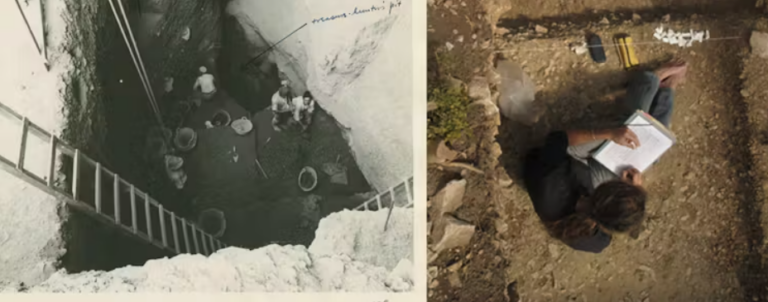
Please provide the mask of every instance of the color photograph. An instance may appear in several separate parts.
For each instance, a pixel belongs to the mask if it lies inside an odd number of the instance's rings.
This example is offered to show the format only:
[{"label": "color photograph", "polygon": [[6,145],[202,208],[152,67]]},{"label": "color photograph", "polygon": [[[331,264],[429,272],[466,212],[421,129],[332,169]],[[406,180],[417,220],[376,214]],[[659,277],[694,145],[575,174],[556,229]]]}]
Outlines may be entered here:
[{"label": "color photograph", "polygon": [[768,8],[765,1],[641,0],[526,1],[522,0],[430,0],[427,14],[428,30],[428,237],[428,301],[768,301],[768,251],[765,236],[768,226],[768,63]]}]

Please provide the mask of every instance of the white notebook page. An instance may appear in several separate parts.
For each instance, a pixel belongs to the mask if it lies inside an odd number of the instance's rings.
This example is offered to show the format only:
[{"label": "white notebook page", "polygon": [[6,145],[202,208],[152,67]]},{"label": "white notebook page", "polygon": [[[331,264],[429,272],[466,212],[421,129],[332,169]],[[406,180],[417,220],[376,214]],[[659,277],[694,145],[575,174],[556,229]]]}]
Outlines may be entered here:
[{"label": "white notebook page", "polygon": [[607,144],[599,153],[594,155],[595,159],[617,175],[621,175],[623,171],[632,166],[642,172],[643,172],[664,154],[674,144],[673,140],[668,137],[641,116],[638,115],[626,125],[637,135],[640,142],[640,147],[633,149],[622,146],[610,141]]}]

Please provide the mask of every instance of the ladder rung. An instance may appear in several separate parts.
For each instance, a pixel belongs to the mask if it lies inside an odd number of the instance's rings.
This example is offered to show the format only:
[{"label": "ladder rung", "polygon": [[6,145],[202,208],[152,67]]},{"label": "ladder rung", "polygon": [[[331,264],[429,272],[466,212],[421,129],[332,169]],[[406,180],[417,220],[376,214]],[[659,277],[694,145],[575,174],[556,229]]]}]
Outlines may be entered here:
[{"label": "ladder rung", "polygon": [[191,254],[192,254],[192,252],[190,246],[188,235],[188,227],[186,221],[187,220],[183,218],[181,219],[182,223],[182,227],[185,245],[185,249],[186,253]]},{"label": "ladder rung", "polygon": [[158,211],[160,223],[160,227],[162,243],[164,247],[168,247],[168,246],[165,221],[165,214],[164,209],[162,204],[158,204]]},{"label": "ladder rung", "polygon": [[121,224],[120,201],[120,179],[119,175],[115,173],[114,176],[113,190],[114,194],[113,198],[114,200],[114,214],[115,222],[119,224]]},{"label": "ladder rung", "polygon": [[101,193],[101,187],[102,183],[101,181],[102,175],[102,170],[100,162],[96,162],[95,171],[95,186],[94,191],[95,197],[95,208],[97,213],[101,213],[101,202],[102,198]]},{"label": "ladder rung", "polygon": [[174,244],[175,249],[177,254],[181,254],[181,250],[179,244],[179,239],[177,225],[177,219],[174,213],[173,212],[169,212],[171,216],[172,228]]},{"label": "ladder rung", "polygon": [[394,192],[394,187],[392,187],[389,189],[390,197],[390,207],[394,207],[395,205],[396,200],[396,196]]},{"label": "ladder rung", "polygon": [[72,194],[73,198],[75,201],[79,201],[79,185],[80,163],[80,153],[79,149],[75,149],[74,157],[73,162],[73,166],[72,189]]},{"label": "ladder rung", "polygon": [[204,255],[208,256],[209,254],[207,245],[207,241],[205,238],[205,234],[203,231],[196,228],[196,231],[199,232],[199,233],[201,237],[201,242],[204,254]]},{"label": "ladder rung", "polygon": [[409,204],[413,202],[413,197],[411,194],[411,190],[409,187],[409,180],[406,180],[405,182],[405,186],[406,196]]},{"label": "ladder rung", "polygon": [[21,127],[20,144],[18,157],[18,161],[16,167],[18,169],[24,171],[24,163],[26,154],[27,138],[29,123],[27,117],[22,117]]},{"label": "ladder rung", "polygon": [[52,134],[50,138],[49,153],[49,162],[48,175],[47,184],[49,187],[53,187],[55,183],[54,184],[55,170],[56,159],[57,145],[57,140],[56,136]]},{"label": "ladder rung", "polygon": [[194,242],[195,249],[195,253],[199,254],[201,251],[198,240],[198,236],[196,227],[194,225],[190,224],[191,228],[192,226],[192,230],[191,234]]},{"label": "ladder rung", "polygon": [[138,233],[137,219],[136,200],[136,192],[135,187],[132,183],[130,186],[130,193],[131,213],[132,229],[135,234]]},{"label": "ladder rung", "polygon": [[144,194],[145,200],[145,212],[146,220],[147,234],[150,241],[154,240],[152,229],[151,218],[150,206],[151,206],[149,195],[146,193]]}]

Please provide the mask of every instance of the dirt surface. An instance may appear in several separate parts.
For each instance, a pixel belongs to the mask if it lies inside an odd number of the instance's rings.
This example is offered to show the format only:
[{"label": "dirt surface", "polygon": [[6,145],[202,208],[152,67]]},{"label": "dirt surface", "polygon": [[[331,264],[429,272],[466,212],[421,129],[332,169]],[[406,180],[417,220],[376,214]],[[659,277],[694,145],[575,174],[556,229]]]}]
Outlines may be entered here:
[{"label": "dirt surface", "polygon": [[[597,255],[574,251],[548,235],[539,221],[519,177],[521,156],[553,129],[610,125],[606,118],[615,110],[613,100],[622,97],[627,72],[621,68],[614,47],[606,48],[607,62],[600,65],[593,63],[588,55],[578,56],[568,50],[567,43],[581,40],[584,31],[597,32],[606,42],[617,33],[628,33],[637,41],[653,42],[653,29],[662,21],[657,14],[644,14],[641,20],[626,19],[620,14],[605,24],[578,21],[550,26],[547,35],[533,33],[525,28],[520,35],[497,29],[494,47],[508,59],[521,64],[537,85],[537,101],[546,103],[547,110],[539,122],[529,128],[503,119],[496,139],[504,152],[498,160],[514,183],[507,187],[493,167],[484,165],[486,183],[469,178],[463,204],[455,215],[476,225],[477,229],[470,246],[438,258],[430,264],[437,276],[430,288],[430,301],[505,301],[503,294],[506,283],[516,281],[521,301],[763,301],[768,299],[765,262],[764,238],[768,159],[768,123],[765,100],[766,61],[749,55],[748,37],[752,29],[766,26],[751,13],[724,13],[716,15],[676,15],[666,24],[678,30],[710,30],[712,37],[733,37],[726,40],[712,41],[684,49],[664,44],[637,44],[636,52],[643,67],[651,67],[675,57],[689,61],[688,81],[676,91],[672,128],[679,143],[645,174],[645,184],[650,196],[644,230],[637,240],[618,234],[608,249]],[[642,1],[623,1],[600,6],[594,1],[580,1],[587,9],[656,8],[670,4]],[[428,194],[432,195],[452,176],[448,172],[430,169]],[[516,9],[522,15],[546,6],[559,7],[552,2],[538,4],[522,1]],[[450,266],[460,261],[460,287],[449,282]],[[452,36],[450,23],[442,23],[430,36],[430,40],[443,30],[443,41]],[[725,2],[686,1],[690,6],[717,7]],[[554,10],[549,16],[575,13],[577,8]],[[487,58],[487,53],[462,53],[463,58]],[[491,257],[474,258],[485,247],[491,247]],[[441,8],[438,4],[431,14],[430,24],[436,24],[434,17]],[[493,153],[479,152],[474,159],[479,161]],[[463,70],[468,73],[478,65],[468,65]],[[506,276],[503,280],[477,276]],[[487,145],[483,138],[477,138],[477,145]],[[444,42],[434,41],[433,46],[445,47]],[[737,9],[743,2],[729,2]]]},{"label": "dirt surface", "polygon": [[627,0],[616,1],[594,0],[579,0],[539,1],[517,0],[499,0],[500,4],[511,8],[503,14],[502,19],[536,19],[550,17],[570,15],[571,19],[576,16],[622,11],[655,11],[666,14],[675,11],[700,12],[710,11],[737,10],[753,8],[755,4],[755,0]]},{"label": "dirt surface", "polygon": [[[760,251],[751,248],[751,241],[763,239],[754,232],[760,225],[753,215],[757,199],[751,176],[751,154],[748,148],[749,136],[745,105],[741,99],[739,78],[743,56],[749,48],[743,39],[710,42],[686,49],[660,44],[635,46],[640,62],[660,62],[674,56],[686,60],[690,65],[687,82],[676,91],[672,128],[678,137],[678,144],[663,157],[658,164],[644,174],[650,197],[644,231],[636,241],[624,236],[616,236],[611,246],[599,255],[575,252],[549,237],[539,222],[525,191],[517,185],[506,192],[513,205],[506,210],[510,219],[510,244],[515,247],[507,256],[511,265],[507,268],[510,278],[519,281],[521,295],[527,300],[537,301],[570,299],[595,300],[645,299],[671,301],[687,298],[691,301],[732,301],[764,295],[765,287],[760,264],[754,266],[753,260],[761,258]],[[611,49],[607,49],[608,61],[602,65],[593,64],[588,56],[576,56],[565,47],[569,39],[534,40],[507,47],[505,51],[509,57],[520,62],[538,85],[538,101],[546,102],[548,110],[540,122],[529,129],[504,121],[498,139],[504,151],[502,161],[512,176],[519,174],[519,158],[531,146],[537,145],[548,131],[581,125],[594,126],[614,109],[611,94],[626,83],[626,72],[621,70],[617,56]],[[710,28],[714,37],[745,36],[750,25],[733,16],[730,20],[687,20],[671,24],[674,28]],[[611,27],[596,30],[603,38],[626,32],[644,42],[655,26],[648,24]]]},{"label": "dirt surface", "polygon": [[[428,73],[433,74],[438,71],[452,76],[464,81],[470,80],[472,76],[483,73],[487,57],[492,51],[491,44],[492,32],[489,22],[488,15],[482,5],[473,1],[443,1],[428,10],[428,58],[430,62],[430,67]],[[442,59],[440,68],[437,68],[435,52],[438,52]],[[449,52],[446,48],[446,42],[453,46]]]}]

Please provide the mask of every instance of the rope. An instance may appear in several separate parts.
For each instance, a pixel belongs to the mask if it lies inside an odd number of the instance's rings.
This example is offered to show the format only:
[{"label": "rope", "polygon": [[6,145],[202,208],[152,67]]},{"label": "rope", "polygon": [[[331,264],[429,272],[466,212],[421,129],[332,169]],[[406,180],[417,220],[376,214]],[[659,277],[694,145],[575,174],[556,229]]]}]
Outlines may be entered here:
[{"label": "rope", "polygon": [[241,69],[245,70],[246,68],[260,57],[270,51],[279,44],[297,32],[303,28],[307,26],[308,23],[305,23],[299,27],[274,44],[270,46],[270,47],[251,59],[249,61],[242,65]]},{"label": "rope", "polygon": [[[707,40],[700,42],[702,43],[710,41],[730,40],[741,39],[741,37],[737,36],[730,36],[732,37],[711,38]],[[637,42],[629,43],[629,45],[645,45],[662,44],[666,44],[675,45],[665,42],[659,41],[649,42]],[[546,50],[559,49],[565,47],[570,47],[568,46],[552,46],[554,47],[532,48],[525,48],[522,50],[532,50],[536,51],[541,50]],[[600,45],[589,45],[584,47],[588,48],[611,47],[621,45],[619,44],[602,44]]]},{"label": "rope", "polygon": [[[113,0],[109,0],[109,3],[115,17],[120,30],[130,54],[148,98],[156,119],[161,128],[165,128],[160,112],[159,107],[158,107],[149,81],[140,55],[126,16],[121,2],[118,1],[122,16],[130,36],[130,42],[114,4]],[[169,146],[170,146],[170,137],[163,136]]]},{"label": "rope", "polygon": [[141,55],[138,48],[127,17],[125,13],[122,1],[118,1],[118,4],[130,38],[137,55],[139,65],[141,68],[141,74],[143,74],[144,80],[147,84],[149,88],[148,92],[151,96],[151,100],[156,111],[157,116],[161,126],[163,126],[162,120],[153,90],[149,81],[149,78],[146,72]]}]

